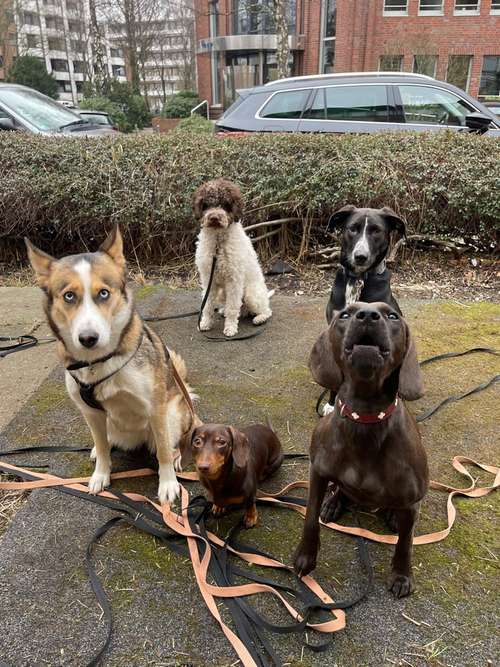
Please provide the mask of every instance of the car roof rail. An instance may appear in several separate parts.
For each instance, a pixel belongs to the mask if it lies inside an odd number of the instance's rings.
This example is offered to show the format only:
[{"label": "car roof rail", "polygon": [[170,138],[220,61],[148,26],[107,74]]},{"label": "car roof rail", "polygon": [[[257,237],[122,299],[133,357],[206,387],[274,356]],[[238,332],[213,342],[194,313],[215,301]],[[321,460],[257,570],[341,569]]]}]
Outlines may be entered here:
[{"label": "car roof rail", "polygon": [[427,79],[428,80],[436,80],[432,77],[427,75],[412,72],[392,71],[380,71],[368,72],[350,72],[310,75],[304,75],[284,78],[271,81],[263,85],[268,86],[280,83],[286,83],[296,81],[317,80],[343,77],[384,76],[403,76]]}]

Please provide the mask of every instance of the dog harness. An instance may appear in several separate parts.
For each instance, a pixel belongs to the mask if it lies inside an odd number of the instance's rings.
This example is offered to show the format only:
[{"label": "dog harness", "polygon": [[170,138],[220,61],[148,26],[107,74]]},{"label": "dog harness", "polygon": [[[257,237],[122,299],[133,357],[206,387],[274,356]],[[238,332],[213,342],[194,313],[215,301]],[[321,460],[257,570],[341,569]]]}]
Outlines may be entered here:
[{"label": "dog harness", "polygon": [[92,367],[96,364],[105,362],[117,355],[116,350],[109,354],[92,362],[76,362],[65,368],[79,386],[79,391],[81,399],[90,407],[97,410],[104,411],[102,404],[95,398],[94,393],[95,387],[109,379],[120,371],[134,358],[142,343],[144,335],[144,329],[139,339],[138,345],[133,353],[120,367],[97,381],[90,383],[83,382],[75,375],[71,371]]},{"label": "dog harness", "polygon": [[336,403],[341,417],[346,417],[355,422],[366,424],[376,424],[389,418],[395,410],[399,403],[399,396],[397,395],[393,402],[384,410],[377,413],[367,413],[361,414],[353,411],[351,407],[344,402],[337,396]]}]

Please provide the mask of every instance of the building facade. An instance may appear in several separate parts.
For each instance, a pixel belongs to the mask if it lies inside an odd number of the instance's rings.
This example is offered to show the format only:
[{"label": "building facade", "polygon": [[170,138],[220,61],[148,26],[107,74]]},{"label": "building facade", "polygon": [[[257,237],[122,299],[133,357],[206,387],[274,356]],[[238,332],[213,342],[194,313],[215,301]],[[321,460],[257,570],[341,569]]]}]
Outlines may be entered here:
[{"label": "building facade", "polygon": [[[0,80],[4,79],[11,64],[17,55],[31,55],[43,60],[47,70],[57,81],[60,100],[76,105],[82,97],[84,83],[92,79],[93,56],[90,34],[90,16],[88,0],[23,0],[15,3],[16,11],[12,13],[12,22],[8,38],[0,41]],[[185,20],[163,18],[157,21],[151,21],[141,30],[143,54],[141,65],[141,92],[147,97],[151,111],[159,111],[166,97],[179,89],[186,87],[193,36],[186,32]],[[123,23],[103,18],[100,22],[104,52],[104,63],[109,77],[125,83],[130,78],[127,56],[125,27]]]},{"label": "building facade", "polygon": [[[453,83],[476,97],[500,96],[500,0],[287,0],[290,51],[289,70],[291,75],[308,75],[335,72],[366,71],[405,71],[423,73]],[[276,35],[272,18],[272,0],[198,0],[196,16],[198,86],[200,97],[209,101],[212,108],[225,107],[234,99],[236,89],[265,83],[273,78],[275,66]]]}]

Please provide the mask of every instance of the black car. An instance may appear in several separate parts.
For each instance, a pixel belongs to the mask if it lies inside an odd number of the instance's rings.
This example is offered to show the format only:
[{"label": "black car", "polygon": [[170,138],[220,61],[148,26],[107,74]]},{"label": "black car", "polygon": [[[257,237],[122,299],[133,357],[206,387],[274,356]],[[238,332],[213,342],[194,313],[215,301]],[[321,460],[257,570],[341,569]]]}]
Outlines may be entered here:
[{"label": "black car", "polygon": [[500,135],[500,120],[494,113],[469,95],[454,86],[424,75],[399,72],[320,75],[282,79],[258,87],[238,91],[239,96],[215,124],[218,132],[242,131],[249,132],[312,132],[367,133],[398,130],[431,131],[472,129]]}]

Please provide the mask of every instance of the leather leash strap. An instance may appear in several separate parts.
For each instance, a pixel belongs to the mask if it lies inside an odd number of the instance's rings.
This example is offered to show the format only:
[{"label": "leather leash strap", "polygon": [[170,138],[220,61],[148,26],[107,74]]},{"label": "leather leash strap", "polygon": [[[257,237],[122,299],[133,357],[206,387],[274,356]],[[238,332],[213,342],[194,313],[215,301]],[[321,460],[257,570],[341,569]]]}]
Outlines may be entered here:
[{"label": "leather leash strap", "polygon": [[[244,667],[259,667],[239,637],[222,620],[216,602],[216,598],[228,598],[253,595],[261,593],[270,593],[279,599],[293,619],[300,622],[304,620],[297,610],[270,584],[254,583],[229,586],[217,586],[207,583],[208,566],[211,558],[211,543],[222,547],[225,543],[214,534],[207,531],[206,538],[193,532],[188,519],[188,491],[181,485],[181,496],[182,510],[180,515],[173,512],[168,504],[161,506],[145,496],[136,493],[100,492],[100,497],[118,500],[123,497],[136,502],[147,503],[161,513],[166,526],[176,533],[186,538],[196,579],[202,595],[210,611],[237,653]],[[332,633],[345,628],[345,612],[341,609],[336,609],[334,601],[311,576],[305,576],[301,580],[329,610],[333,616],[332,620],[319,623],[304,623],[305,627],[324,633]],[[58,486],[89,494],[88,488],[81,483],[91,478],[63,478],[53,475],[26,469],[0,461],[0,470],[14,474],[25,474],[37,478],[37,488]],[[227,549],[250,564],[283,569],[292,572],[292,568],[272,558],[256,553],[239,551],[228,544]],[[0,483],[0,489],[23,489],[33,488],[33,481],[19,483],[5,482]],[[145,469],[123,473],[117,473],[111,477],[142,476],[152,474],[152,470]],[[196,544],[201,540],[206,545],[205,552],[201,559]],[[193,481],[193,474],[179,474],[180,478],[186,477]]]},{"label": "leather leash strap", "polygon": [[[430,489],[448,492],[447,503],[447,528],[435,532],[416,536],[412,539],[414,545],[430,544],[441,541],[448,536],[456,518],[456,510],[453,504],[453,496],[460,495],[473,498],[485,496],[500,487],[500,467],[480,463],[468,457],[455,456],[452,461],[452,465],[455,470],[466,477],[470,482],[469,486],[461,488],[435,481],[430,482]],[[297,481],[289,484],[279,491],[272,494],[258,490],[257,498],[262,502],[287,507],[305,516],[306,508],[304,499],[289,497],[289,492],[295,489],[308,489],[309,481]],[[38,472],[28,471],[34,476],[39,477],[38,481],[18,482],[0,482],[0,490],[21,490],[88,483],[89,477],[72,478],[66,479]],[[396,544],[398,536],[379,534],[369,530],[354,526],[346,526],[332,522],[326,523],[320,522],[326,527],[340,532],[365,538],[378,543]],[[474,479],[463,464],[473,465],[493,475],[495,480],[490,486],[478,487]],[[140,469],[115,473],[111,475],[112,479],[118,479],[149,476],[157,473],[151,469]],[[22,468],[0,460],[0,470],[14,474],[18,471],[29,472]],[[190,481],[198,480],[197,473],[176,473],[179,479]],[[212,540],[221,542],[217,536],[210,534]],[[144,499],[158,508],[156,504],[148,498]],[[87,487],[81,487],[80,490],[88,491]],[[258,560],[249,562],[261,564]]]}]

